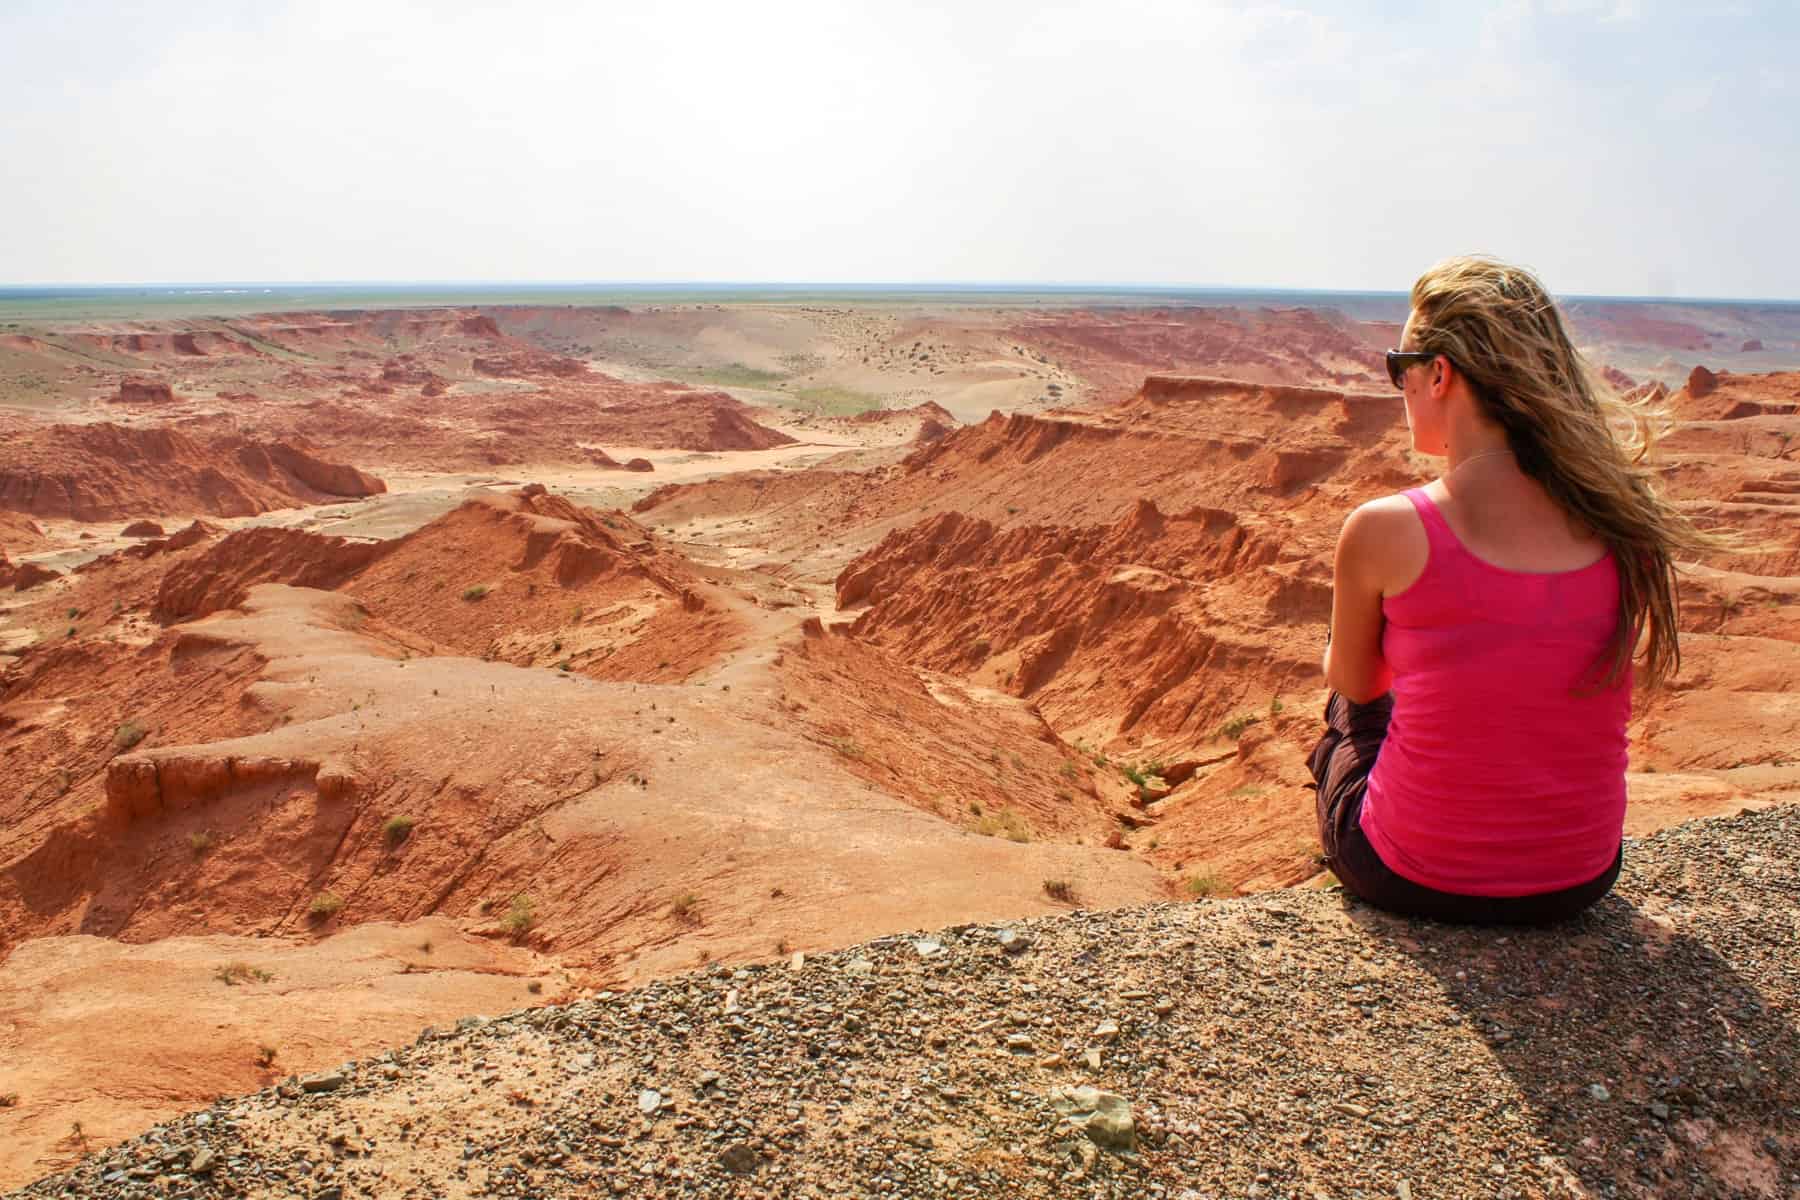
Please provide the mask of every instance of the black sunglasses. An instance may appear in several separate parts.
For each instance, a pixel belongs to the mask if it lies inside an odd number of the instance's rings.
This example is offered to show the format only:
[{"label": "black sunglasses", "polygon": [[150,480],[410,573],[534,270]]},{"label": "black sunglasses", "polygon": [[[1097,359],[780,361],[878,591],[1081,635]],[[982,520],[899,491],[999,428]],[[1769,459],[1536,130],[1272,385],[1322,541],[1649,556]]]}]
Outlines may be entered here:
[{"label": "black sunglasses", "polygon": [[1440,356],[1433,353],[1388,350],[1385,355],[1387,372],[1393,385],[1398,389],[1404,389],[1404,371],[1411,366],[1429,362]]}]

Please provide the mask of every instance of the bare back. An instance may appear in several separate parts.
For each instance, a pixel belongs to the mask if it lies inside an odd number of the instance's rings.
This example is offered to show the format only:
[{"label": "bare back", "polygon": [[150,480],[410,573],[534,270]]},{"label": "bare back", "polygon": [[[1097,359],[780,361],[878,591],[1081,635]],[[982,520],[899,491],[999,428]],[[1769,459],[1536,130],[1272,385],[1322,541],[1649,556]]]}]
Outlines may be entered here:
[{"label": "bare back", "polygon": [[1482,561],[1505,570],[1547,574],[1578,570],[1591,565],[1607,553],[1603,542],[1570,518],[1537,482],[1513,470],[1497,470],[1461,479],[1440,478],[1424,488],[1464,547]]}]

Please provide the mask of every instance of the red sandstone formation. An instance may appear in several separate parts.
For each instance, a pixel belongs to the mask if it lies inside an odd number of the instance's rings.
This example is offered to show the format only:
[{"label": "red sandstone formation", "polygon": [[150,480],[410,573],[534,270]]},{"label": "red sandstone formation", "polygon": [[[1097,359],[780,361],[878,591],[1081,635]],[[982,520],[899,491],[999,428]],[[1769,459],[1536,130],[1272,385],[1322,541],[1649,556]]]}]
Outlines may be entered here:
[{"label": "red sandstone formation", "polygon": [[388,550],[392,543],[358,542],[285,528],[265,527],[241,530],[224,537],[198,558],[187,559],[171,567],[161,582],[153,612],[155,619],[167,623],[188,620],[243,603],[252,585],[269,582],[324,589],[333,589]]},{"label": "red sandstone formation", "polygon": [[665,391],[649,400],[634,400],[600,407],[597,412],[613,432],[609,436],[611,440],[630,444],[712,451],[766,449],[793,443],[795,438],[752,421],[742,403],[722,392]]},{"label": "red sandstone formation", "polygon": [[343,588],[381,618],[450,650],[525,665],[557,666],[602,678],[680,679],[710,662],[738,636],[738,619],[709,603],[685,559],[661,551],[648,533],[622,514],[593,512],[533,484],[516,493],[481,495],[396,543]]},{"label": "red sandstone formation", "polygon": [[15,552],[32,551],[48,546],[50,541],[41,525],[35,520],[25,515],[0,508],[0,550],[10,550]]},{"label": "red sandstone formation", "polygon": [[[1014,527],[1001,535],[987,522],[946,513],[892,534],[846,569],[837,582],[840,609],[868,604],[852,631],[932,669],[976,676],[1036,702],[1061,725],[1079,723],[1079,713],[1118,713],[1117,733],[1208,740],[1234,698],[1219,693],[1221,663],[1242,664],[1255,650],[1256,625],[1265,614],[1316,619],[1323,614],[1318,589],[1283,592],[1276,576],[1264,588],[1261,568],[1281,561],[1280,539],[1252,532],[1226,511],[1200,508],[1168,517],[1145,499],[1113,526]],[[1224,583],[1240,581],[1261,602],[1251,605],[1241,621],[1220,601]],[[1284,674],[1310,674],[1303,660],[1271,661],[1265,669],[1274,695]]]},{"label": "red sandstone formation", "polygon": [[[1703,367],[1695,367],[1686,386],[1671,397],[1670,404],[1678,416],[1689,421],[1738,421],[1748,418],[1789,415],[1800,411],[1800,372],[1742,375],[1729,372],[1712,372]],[[1693,437],[1692,432],[1684,432],[1684,437]]]},{"label": "red sandstone formation", "polygon": [[[453,393],[436,398],[401,399],[377,407],[326,397],[259,411],[255,426],[299,438],[343,458],[434,470],[519,463],[596,462],[594,446],[608,444],[710,451],[768,448],[791,443],[792,437],[753,421],[744,405],[724,393],[691,391],[674,385],[627,384],[592,372],[578,379],[541,378],[533,391]],[[213,429],[235,429],[238,421],[219,416],[202,423]]]},{"label": "red sandstone formation", "polygon": [[548,375],[566,378],[579,377],[587,372],[586,364],[581,361],[545,353],[522,350],[503,355],[479,356],[472,360],[472,369],[478,374],[501,377],[524,377]]},{"label": "red sandstone formation", "polygon": [[137,428],[104,423],[84,426],[57,425],[0,440],[0,507],[37,515],[96,521],[180,511],[239,516],[335,497],[372,495],[385,490],[383,482],[345,465],[324,461],[300,445],[235,438],[203,441],[169,428]]},{"label": "red sandstone formation", "polygon": [[1601,374],[1606,383],[1620,393],[1628,393],[1638,386],[1636,381],[1629,375],[1610,365],[1606,365],[1601,368]]},{"label": "red sandstone formation", "polygon": [[951,413],[935,402],[928,402],[904,408],[890,409],[872,409],[849,418],[855,424],[890,424],[905,420],[939,423],[946,426],[953,426],[958,423]]},{"label": "red sandstone formation", "polygon": [[134,545],[94,559],[73,569],[80,574],[102,571],[124,560],[146,560],[185,549],[216,537],[223,532],[222,528],[197,519],[174,534],[163,537],[148,537]]},{"label": "red sandstone formation", "polygon": [[114,403],[159,405],[172,403],[175,398],[170,384],[165,381],[129,377],[120,381],[117,392],[113,398]]},{"label": "red sandstone formation", "polygon": [[138,520],[126,526],[121,532],[121,536],[135,538],[159,538],[165,536],[165,531],[161,525],[154,521],[148,520]]},{"label": "red sandstone formation", "polygon": [[1338,313],[1311,309],[1246,309],[1220,307],[1191,309],[1051,312],[1034,314],[1011,325],[1012,335],[1096,384],[1098,397],[1106,403],[1129,395],[1148,373],[1193,372],[1267,383],[1331,383],[1341,386],[1378,386],[1383,377],[1380,352],[1397,341],[1390,329],[1349,319]]},{"label": "red sandstone formation", "polygon": [[41,583],[60,577],[61,573],[33,562],[13,563],[0,549],[0,587],[10,587],[17,591],[24,591]]},{"label": "red sandstone formation", "polygon": [[586,448],[585,453],[586,461],[592,465],[606,469],[613,469],[637,472],[649,472],[654,470],[654,464],[642,457],[634,457],[623,463],[616,460],[602,450],[595,448]]}]

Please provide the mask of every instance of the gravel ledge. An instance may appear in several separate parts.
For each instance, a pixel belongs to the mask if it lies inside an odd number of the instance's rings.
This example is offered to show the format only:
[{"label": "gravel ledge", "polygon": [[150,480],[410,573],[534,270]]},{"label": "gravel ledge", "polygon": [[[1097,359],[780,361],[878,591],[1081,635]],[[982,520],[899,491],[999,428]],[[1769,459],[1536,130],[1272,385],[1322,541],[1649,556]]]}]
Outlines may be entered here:
[{"label": "gravel ledge", "polygon": [[1232,901],[1168,904],[892,937],[794,963],[702,970],[622,993],[424,1031],[414,1046],[189,1114],[14,1193],[18,1197],[583,1197],[599,1195],[761,1197],[1024,1196],[1216,1198],[1503,1197],[1800,1197],[1800,805],[1682,826],[1629,844],[1618,890],[1583,918],[1553,931],[1479,931],[1390,918],[1333,892],[1274,892]]}]

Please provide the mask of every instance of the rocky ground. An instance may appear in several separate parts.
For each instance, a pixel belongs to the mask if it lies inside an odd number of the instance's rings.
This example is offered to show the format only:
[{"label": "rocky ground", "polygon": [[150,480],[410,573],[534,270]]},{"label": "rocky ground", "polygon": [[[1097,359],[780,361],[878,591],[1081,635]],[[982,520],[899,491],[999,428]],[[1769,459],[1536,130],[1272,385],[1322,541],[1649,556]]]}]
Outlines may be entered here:
[{"label": "rocky ground", "polygon": [[1618,891],[1572,924],[1551,930],[1479,931],[1390,918],[1331,891],[1281,891],[1231,901],[1164,904],[882,938],[835,953],[740,967],[720,964],[619,993],[423,1031],[412,1046],[214,1104],[23,1189],[17,1196],[732,1196],[1552,1197],[1800,1197],[1800,970],[1792,952],[1800,916],[1800,808],[1789,806],[1684,825],[1629,844]]}]

